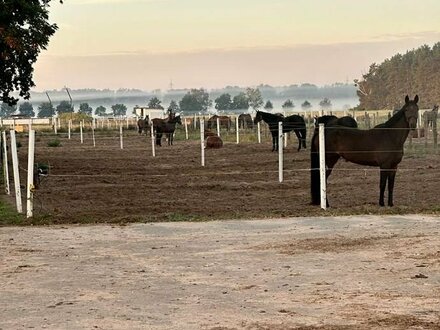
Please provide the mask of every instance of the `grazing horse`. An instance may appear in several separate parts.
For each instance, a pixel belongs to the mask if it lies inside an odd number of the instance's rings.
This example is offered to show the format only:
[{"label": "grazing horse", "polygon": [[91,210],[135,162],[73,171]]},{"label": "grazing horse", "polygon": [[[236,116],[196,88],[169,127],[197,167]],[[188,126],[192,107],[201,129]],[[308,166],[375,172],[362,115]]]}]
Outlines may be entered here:
[{"label": "grazing horse", "polygon": [[296,115],[285,117],[280,114],[273,114],[261,111],[257,111],[254,120],[254,124],[256,124],[262,120],[268,124],[270,131],[272,135],[272,151],[278,151],[278,123],[281,122],[283,123],[283,133],[289,132],[293,130],[298,138],[299,143],[298,148],[298,152],[300,150],[302,145],[306,149],[306,127],[304,119],[300,116]]},{"label": "grazing horse", "polygon": [[253,128],[253,122],[252,118],[250,114],[241,114],[238,116],[238,120],[239,128],[245,129],[248,128]]},{"label": "grazing horse", "polygon": [[424,120],[427,125],[427,127],[431,127],[433,126],[433,122],[437,119],[439,106],[437,105],[435,105],[431,111],[427,111],[423,113]]},{"label": "grazing horse", "polygon": [[208,119],[207,124],[207,129],[212,129],[217,126],[217,117],[219,120],[220,128],[224,128],[228,131],[230,130],[232,123],[231,119],[227,116],[223,116],[213,115],[212,117]]},{"label": "grazing horse", "polygon": [[[410,131],[416,128],[418,116],[418,95],[411,101],[407,95],[405,98],[405,105],[386,122],[368,130],[363,130],[330,124],[325,131],[325,146],[326,180],[330,175],[334,166],[341,157],[348,161],[362,165],[375,166],[380,168],[380,184],[379,205],[384,207],[384,194],[386,185],[388,181],[388,206],[393,206],[393,192],[396,172],[398,165],[402,160],[404,144]],[[320,175],[317,166],[319,163],[319,144],[318,133],[315,133],[312,139],[311,156],[311,196],[313,205],[320,205]]]},{"label": "grazing horse", "polygon": [[146,135],[147,133],[148,128],[150,128],[149,117],[147,114],[144,119],[142,119],[140,118],[137,123],[138,127],[138,133],[141,134],[143,133],[141,132],[145,132]]},{"label": "grazing horse", "polygon": [[168,145],[172,145],[173,143],[173,135],[175,131],[176,125],[177,124],[182,124],[180,116],[175,116],[173,115],[166,119],[160,119],[156,118],[152,120],[153,124],[153,128],[156,134],[156,145],[161,146],[161,139],[163,134],[166,134],[168,139]]}]

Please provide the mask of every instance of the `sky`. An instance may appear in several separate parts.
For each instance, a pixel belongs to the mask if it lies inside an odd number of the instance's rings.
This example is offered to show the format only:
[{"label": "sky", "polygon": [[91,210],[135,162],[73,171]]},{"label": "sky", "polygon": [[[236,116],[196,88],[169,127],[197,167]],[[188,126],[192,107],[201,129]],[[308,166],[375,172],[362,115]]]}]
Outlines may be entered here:
[{"label": "sky", "polygon": [[276,86],[311,83],[321,86],[338,82],[352,82],[367,72],[371,63],[379,63],[397,53],[404,53],[425,44],[431,46],[440,40],[440,1],[436,0],[65,0],[63,5],[54,0],[49,10],[51,22],[57,24],[59,29],[51,39],[48,48],[42,52],[35,66],[34,78],[36,91],[63,88],[134,88],[145,90],[178,88],[221,88],[228,85],[245,87],[266,84]]}]

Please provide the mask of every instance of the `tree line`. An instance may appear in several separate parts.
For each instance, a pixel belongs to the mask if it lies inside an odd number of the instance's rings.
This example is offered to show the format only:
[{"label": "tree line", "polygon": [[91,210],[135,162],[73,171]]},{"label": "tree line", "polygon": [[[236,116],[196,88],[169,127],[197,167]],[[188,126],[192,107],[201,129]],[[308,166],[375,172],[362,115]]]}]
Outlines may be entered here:
[{"label": "tree line", "polygon": [[[273,110],[273,103],[269,100],[264,103],[261,91],[257,88],[247,88],[245,92],[240,92],[232,97],[229,93],[220,94],[214,101],[214,107],[219,111],[229,111],[234,110],[245,111],[249,109],[258,110],[262,108],[267,111]],[[206,112],[213,104],[209,94],[205,89],[191,89],[182,97],[180,101],[171,100],[166,110],[173,112],[182,112],[191,113]],[[101,105],[93,109],[86,101],[80,104],[77,112],[85,115],[106,116],[110,115],[115,116],[126,116],[127,112],[127,107],[123,104],[119,103],[111,106],[111,111],[107,113],[107,108]],[[65,113],[71,113],[75,112],[73,105],[68,101],[61,101],[55,108],[51,102],[42,102],[38,107],[37,116],[40,118],[51,117]],[[30,102],[23,102],[19,106],[6,103],[2,103],[0,109],[0,117],[8,117],[16,113],[28,117],[34,117],[36,113],[33,106]],[[147,108],[165,110],[159,97],[151,97],[147,103]],[[291,99],[287,99],[282,105],[282,109],[289,110],[294,109],[295,105]],[[328,98],[324,98],[319,104],[321,108],[327,109],[332,106],[331,102]],[[307,110],[311,108],[313,104],[306,100],[301,105],[301,110]]]},{"label": "tree line", "polygon": [[434,105],[440,103],[440,82],[439,78],[440,70],[440,41],[431,47],[424,45],[416,49],[409,51],[404,54],[397,54],[390,58],[379,64],[374,63],[370,65],[368,72],[362,76],[362,80],[354,80],[358,89],[357,93],[360,102],[357,108],[361,110],[370,109],[397,109],[401,107],[403,98],[408,94],[419,94],[421,108],[430,108]]}]

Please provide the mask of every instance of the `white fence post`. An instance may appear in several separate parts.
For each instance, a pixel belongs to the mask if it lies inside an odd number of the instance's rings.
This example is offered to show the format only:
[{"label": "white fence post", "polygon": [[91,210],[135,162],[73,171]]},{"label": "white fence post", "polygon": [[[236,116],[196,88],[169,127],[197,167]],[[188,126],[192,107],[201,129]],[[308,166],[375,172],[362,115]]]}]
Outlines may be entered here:
[{"label": "white fence post", "polygon": [[35,140],[35,131],[32,129],[29,133],[28,159],[28,163],[27,184],[27,218],[29,218],[33,216],[33,201],[34,179],[34,162]]},{"label": "white fence post", "polygon": [[55,117],[52,117],[52,121],[55,135],[57,135],[57,121]]},{"label": "white fence post", "polygon": [[73,120],[69,119],[68,124],[68,137],[69,141],[71,139],[71,135],[72,121]]},{"label": "white fence post", "polygon": [[16,202],[17,212],[19,213],[23,213],[22,203],[21,196],[20,180],[19,173],[18,159],[17,150],[15,131],[16,130],[11,130],[10,132],[11,142],[12,163],[13,165],[14,183],[16,198]]},{"label": "white fence post", "polygon": [[320,205],[321,203],[321,208],[325,210],[327,208],[326,187],[326,173],[325,150],[325,137],[324,135],[325,131],[324,124],[319,124],[319,148],[320,170],[320,188],[321,192],[320,194],[321,198]]},{"label": "white fence post", "polygon": [[205,151],[204,134],[204,119],[201,119],[200,122],[200,129],[201,147],[201,166],[204,167],[205,165]]},{"label": "white fence post", "polygon": [[92,126],[92,136],[93,146],[96,147],[95,131],[95,126],[96,124],[94,120],[93,119]]},{"label": "white fence post", "polygon": [[260,122],[258,122],[257,125],[257,133],[258,143],[261,144],[261,131]]},{"label": "white fence post", "polygon": [[217,128],[217,134],[220,138],[220,120],[217,116],[216,120]]},{"label": "white fence post", "polygon": [[185,129],[185,133],[186,139],[187,140],[189,139],[188,134],[188,124],[186,118],[184,120]]},{"label": "white fence post", "polygon": [[283,125],[281,121],[278,124],[278,145],[279,165],[279,181],[280,183],[283,182],[283,126],[282,128]]},{"label": "white fence post", "polygon": [[152,156],[154,157],[156,156],[155,149],[155,136],[153,127],[153,123],[154,122],[150,121],[151,140],[152,146]]},{"label": "white fence post", "polygon": [[123,136],[122,121],[120,124],[120,149],[123,149]]},{"label": "white fence post", "polygon": [[8,164],[7,144],[6,133],[5,131],[4,131],[2,132],[3,144],[3,153],[4,151],[3,165],[5,185],[5,194],[10,195],[9,173]]},{"label": "white fence post", "polygon": [[239,144],[239,124],[238,117],[237,115],[235,119],[236,125],[236,143]]},{"label": "white fence post", "polygon": [[83,123],[84,122],[80,121],[80,143],[83,144]]}]

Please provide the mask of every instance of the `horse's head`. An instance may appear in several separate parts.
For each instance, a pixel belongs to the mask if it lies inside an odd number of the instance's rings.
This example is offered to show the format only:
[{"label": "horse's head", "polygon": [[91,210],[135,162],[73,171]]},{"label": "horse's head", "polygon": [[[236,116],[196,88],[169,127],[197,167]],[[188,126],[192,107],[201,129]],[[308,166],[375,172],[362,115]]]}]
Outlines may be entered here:
[{"label": "horse's head", "polygon": [[439,105],[434,105],[432,112],[433,110],[433,112],[437,112],[438,114]]},{"label": "horse's head", "polygon": [[179,115],[173,118],[175,119],[173,120],[174,122],[179,124],[182,125],[181,118],[181,116]]},{"label": "horse's head", "polygon": [[260,111],[256,111],[256,114],[254,120],[254,124],[256,124],[262,120],[262,113]]},{"label": "horse's head", "polygon": [[405,98],[404,114],[407,121],[410,129],[413,130],[417,127],[418,113],[419,108],[417,104],[419,100],[419,98],[417,94],[414,99],[415,100],[410,100],[408,96],[408,94]]}]

